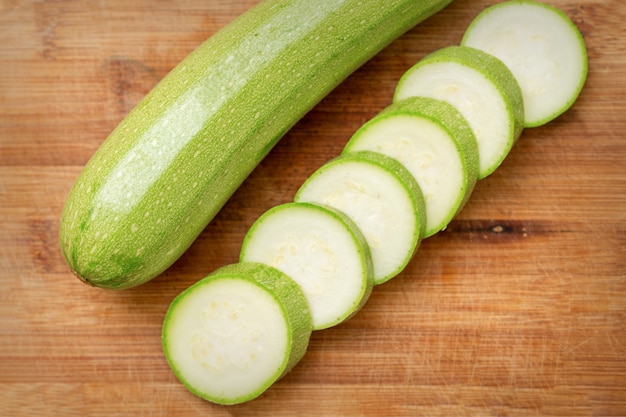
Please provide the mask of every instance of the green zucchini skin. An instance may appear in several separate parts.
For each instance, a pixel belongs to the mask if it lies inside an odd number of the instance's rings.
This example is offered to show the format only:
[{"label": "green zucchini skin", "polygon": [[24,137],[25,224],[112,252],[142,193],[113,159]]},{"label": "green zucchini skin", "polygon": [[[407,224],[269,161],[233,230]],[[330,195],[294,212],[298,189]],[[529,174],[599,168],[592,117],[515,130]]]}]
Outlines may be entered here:
[{"label": "green zucchini skin", "polygon": [[352,0],[319,2],[312,0],[264,0],[204,42],[177,66],[132,110],[103,143],[86,165],[69,193],[61,216],[60,241],[62,252],[72,271],[84,282],[101,288],[120,289],[135,287],[159,275],[182,255],[250,173],[289,129],[345,78],[400,35],[448,5],[453,0]]}]

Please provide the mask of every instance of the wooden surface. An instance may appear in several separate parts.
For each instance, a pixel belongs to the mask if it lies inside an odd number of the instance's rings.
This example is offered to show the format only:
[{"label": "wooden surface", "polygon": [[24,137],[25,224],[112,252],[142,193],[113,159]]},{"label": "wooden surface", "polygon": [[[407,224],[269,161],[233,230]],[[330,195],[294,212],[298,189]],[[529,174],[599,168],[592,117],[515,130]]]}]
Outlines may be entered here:
[{"label": "wooden surface", "polygon": [[0,3],[0,389],[0,416],[472,416],[626,416],[626,60],[626,12],[621,0],[549,0],[570,15],[585,36],[590,56],[589,79],[579,100],[569,112],[547,126],[526,130],[501,169],[477,185],[468,205],[446,231],[424,241],[416,258],[401,276],[377,288],[363,310],[347,324],[313,334],[308,353],[298,367],[257,400],[235,407],[219,407],[194,397],[179,384],[167,366],[160,348],[161,321],[170,301],[186,287],[218,267],[236,261],[243,234],[258,215],[274,205],[289,201],[305,178],[327,160],[337,155],[355,130],[389,103],[400,75],[425,54],[458,42],[471,19],[494,0],[457,0],[444,11],[403,36],[346,81],[308,115],[275,148],[190,249],[170,270],[151,282],[134,290],[111,292],[87,287],[72,276],[61,258],[57,241],[59,215],[65,196],[83,165],[120,119],[167,72],[203,40],[257,1],[253,0],[109,1],[104,2],[5,0]]}]

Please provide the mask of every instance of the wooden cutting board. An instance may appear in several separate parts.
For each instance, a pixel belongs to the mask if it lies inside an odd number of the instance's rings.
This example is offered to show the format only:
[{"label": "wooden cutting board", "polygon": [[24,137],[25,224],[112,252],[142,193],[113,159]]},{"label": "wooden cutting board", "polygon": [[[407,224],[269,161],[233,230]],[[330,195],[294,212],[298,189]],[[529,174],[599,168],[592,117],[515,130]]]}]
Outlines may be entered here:
[{"label": "wooden cutting board", "polygon": [[505,163],[493,175],[479,183],[465,208],[445,231],[424,241],[416,258],[399,277],[377,288],[362,311],[347,323],[313,335],[307,355],[290,374],[255,401],[232,407],[216,406],[190,395],[170,372],[160,349],[161,322],[170,301],[181,291],[216,268],[236,261],[243,235],[252,222],[269,207],[291,200],[297,188],[314,170],[339,153],[354,131],[390,103],[395,84],[404,71],[429,52],[458,42],[473,17],[496,0],[456,0],[447,9],[410,31],[356,72],[293,128],[254,172],[186,254],[162,276],[139,288],[118,293],[91,288],[74,279],[61,257],[57,241],[59,215],[67,192],[83,165],[117,123],[151,87],[198,44],[252,5],[256,0],[69,1],[7,0],[0,2],[0,350],[0,416],[472,416],[609,416],[626,415],[626,33],[626,11],[621,0],[548,0],[568,14],[583,32],[590,55],[589,79],[575,107],[549,125],[525,131]]}]

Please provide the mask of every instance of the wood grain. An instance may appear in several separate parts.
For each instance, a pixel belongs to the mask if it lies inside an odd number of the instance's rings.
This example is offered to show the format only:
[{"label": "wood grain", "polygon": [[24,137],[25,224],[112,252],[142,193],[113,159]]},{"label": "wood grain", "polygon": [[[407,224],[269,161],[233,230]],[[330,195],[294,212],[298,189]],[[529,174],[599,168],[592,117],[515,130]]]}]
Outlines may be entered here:
[{"label": "wood grain", "polygon": [[574,108],[547,126],[526,130],[503,165],[491,176],[478,184],[468,204],[446,231],[424,241],[416,258],[400,276],[376,289],[364,309],[347,324],[313,334],[308,354],[297,367],[257,400],[239,406],[219,407],[195,398],[179,384],[165,363],[160,346],[160,329],[165,309],[178,293],[217,267],[237,260],[242,237],[252,222],[266,209],[289,200],[308,175],[339,152],[358,127],[390,103],[396,81],[420,56],[458,42],[471,19],[494,0],[456,0],[445,10],[404,35],[347,80],[292,129],[247,180],[187,253],[163,275],[139,288],[117,293],[84,286],[70,274],[60,254],[57,241],[59,215],[66,195],[80,169],[112,129],[147,91],[193,48],[257,1],[178,0],[101,2],[8,0],[0,2],[0,283],[0,416],[294,416],[626,416],[626,72],[626,10],[619,0],[548,0],[565,11],[581,29],[589,50],[590,70],[587,84]]}]

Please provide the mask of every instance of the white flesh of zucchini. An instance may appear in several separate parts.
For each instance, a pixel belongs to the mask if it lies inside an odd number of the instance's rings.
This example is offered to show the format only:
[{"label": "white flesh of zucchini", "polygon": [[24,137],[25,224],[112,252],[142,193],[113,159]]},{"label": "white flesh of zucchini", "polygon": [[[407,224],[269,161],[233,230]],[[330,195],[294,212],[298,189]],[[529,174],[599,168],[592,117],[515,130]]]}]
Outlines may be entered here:
[{"label": "white flesh of zucchini", "polygon": [[479,179],[487,177],[500,165],[521,133],[523,125],[523,104],[521,92],[513,76],[503,63],[496,58],[481,51],[471,48],[453,46],[442,49],[431,54],[418,63],[403,75],[398,85],[394,100],[399,101],[410,97],[421,96],[445,101],[457,108],[473,129],[479,148]]},{"label": "white flesh of zucchini", "polygon": [[282,271],[300,285],[308,301],[313,321],[313,329],[318,330],[330,327],[345,321],[359,310],[370,295],[373,284],[373,267],[368,245],[360,230],[348,217],[341,213],[319,205],[304,203],[287,203],[272,208],[263,214],[250,228],[244,239],[240,256],[240,262],[257,262],[266,264]]},{"label": "white flesh of zucchini", "polygon": [[523,0],[503,2],[486,9],[473,20],[463,37],[462,44],[480,49],[501,59],[511,70],[517,79],[523,92],[525,108],[525,127],[533,127],[543,125],[565,112],[574,102],[581,91],[587,75],[587,55],[583,37],[570,19],[560,10],[546,4],[534,1]]},{"label": "white flesh of zucchini", "polygon": [[469,125],[456,109],[448,103],[422,97],[412,97],[403,101],[397,102],[364,125],[353,136],[345,147],[344,152],[359,152],[365,150],[381,153],[397,160],[404,165],[416,180],[424,196],[426,215],[426,226],[422,237],[427,238],[444,229],[463,206],[471,194],[478,177],[478,150],[475,138]]},{"label": "white flesh of zucchini", "polygon": [[312,328],[312,324],[307,302],[298,285],[283,273],[265,265],[246,263],[239,263],[223,267],[180,294],[172,303],[167,313],[163,328],[163,346],[167,359],[175,374],[189,390],[202,398],[221,404],[233,404],[249,400],[259,395],[293,367],[305,354]]},{"label": "white flesh of zucchini", "polygon": [[[181,318],[171,332],[170,339],[175,345],[170,348],[175,351],[190,348],[190,355],[179,355],[178,367],[186,376],[188,382],[199,390],[205,392],[216,392],[220,396],[242,396],[255,391],[265,383],[268,375],[273,375],[282,363],[287,350],[286,325],[280,308],[266,292],[245,280],[231,278],[211,282],[195,294],[189,296],[177,313]],[[181,319],[199,313],[200,321]],[[219,379],[206,376],[220,375]],[[255,368],[254,372],[250,372],[251,367]]]},{"label": "white flesh of zucchini", "polygon": [[370,248],[374,270],[374,284],[377,285],[387,281],[400,273],[412,258],[418,247],[424,229],[425,211],[421,190],[412,175],[397,161],[384,155],[366,151],[341,156],[325,164],[310,177],[297,192],[295,201],[317,203],[333,207],[341,211],[354,221],[365,237]]}]

